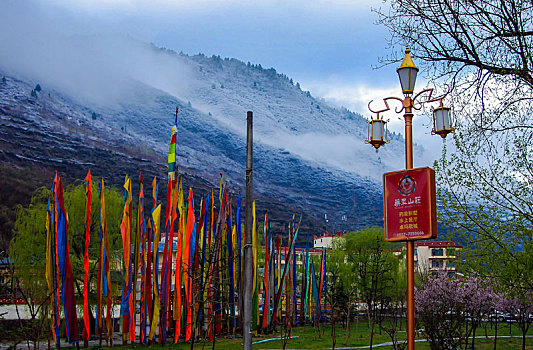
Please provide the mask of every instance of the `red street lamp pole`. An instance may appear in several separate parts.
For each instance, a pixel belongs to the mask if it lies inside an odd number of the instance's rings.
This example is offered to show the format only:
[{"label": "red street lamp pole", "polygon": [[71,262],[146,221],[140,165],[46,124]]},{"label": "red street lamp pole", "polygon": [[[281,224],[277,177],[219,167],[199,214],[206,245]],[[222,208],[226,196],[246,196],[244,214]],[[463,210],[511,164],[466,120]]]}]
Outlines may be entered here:
[{"label": "red street lamp pole", "polygon": [[[374,122],[379,121],[382,130],[385,122],[379,114],[390,110],[388,103],[389,100],[395,100],[401,103],[402,108],[395,111],[398,113],[404,111],[405,129],[405,165],[407,171],[413,169],[413,152],[412,129],[413,109],[420,109],[422,104],[439,101],[441,106],[433,110],[434,126],[432,132],[445,138],[447,134],[454,130],[451,126],[450,109],[442,106],[442,101],[446,94],[436,98],[432,98],[433,89],[425,89],[413,97],[412,97],[418,69],[410,57],[410,51],[407,45],[404,59],[401,65],[397,70],[402,88],[404,98],[392,97],[388,97],[384,99],[385,108],[380,110],[372,110],[369,103],[369,110],[377,115],[376,119],[372,119],[369,123],[369,129],[372,125],[372,137],[365,142],[372,144],[376,149],[388,142],[384,138],[383,132],[380,136],[374,127]],[[415,311],[414,288],[414,259],[415,239],[406,239],[407,250],[406,265],[407,273],[407,334],[408,350],[414,350],[415,346]],[[415,102],[419,97],[424,98],[420,103],[420,108],[415,107]]]},{"label": "red street lamp pole", "polygon": [[[406,242],[407,246],[407,268],[407,332],[408,350],[414,350],[415,330],[415,312],[414,289],[414,240],[410,240]],[[405,125],[405,141],[406,170],[413,169],[413,159],[412,136],[412,121],[413,115],[411,106],[413,102],[409,96],[404,101],[405,115],[404,113]]]}]

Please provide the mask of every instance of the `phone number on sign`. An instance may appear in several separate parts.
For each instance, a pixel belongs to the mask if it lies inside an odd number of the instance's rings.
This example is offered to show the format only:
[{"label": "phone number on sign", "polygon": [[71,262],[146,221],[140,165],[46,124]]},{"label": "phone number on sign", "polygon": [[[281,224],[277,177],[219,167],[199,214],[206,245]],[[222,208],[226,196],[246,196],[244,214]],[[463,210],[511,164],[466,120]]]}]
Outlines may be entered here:
[{"label": "phone number on sign", "polygon": [[403,234],[408,237],[415,236],[420,236],[425,234],[426,233],[421,231],[418,231],[414,232],[410,232]]}]

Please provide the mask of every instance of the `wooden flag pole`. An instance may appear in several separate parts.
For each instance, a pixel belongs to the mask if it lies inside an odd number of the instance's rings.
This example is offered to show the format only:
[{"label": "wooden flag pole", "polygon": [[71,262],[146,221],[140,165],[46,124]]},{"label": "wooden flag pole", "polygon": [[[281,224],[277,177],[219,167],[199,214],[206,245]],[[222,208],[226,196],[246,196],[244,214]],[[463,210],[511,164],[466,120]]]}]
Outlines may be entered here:
[{"label": "wooden flag pole", "polygon": [[253,277],[252,273],[253,265],[252,238],[252,213],[253,191],[253,112],[247,111],[247,150],[246,173],[246,186],[245,209],[245,235],[244,258],[245,262],[244,271],[244,300],[243,335],[243,348],[246,350],[252,349],[252,285]]}]

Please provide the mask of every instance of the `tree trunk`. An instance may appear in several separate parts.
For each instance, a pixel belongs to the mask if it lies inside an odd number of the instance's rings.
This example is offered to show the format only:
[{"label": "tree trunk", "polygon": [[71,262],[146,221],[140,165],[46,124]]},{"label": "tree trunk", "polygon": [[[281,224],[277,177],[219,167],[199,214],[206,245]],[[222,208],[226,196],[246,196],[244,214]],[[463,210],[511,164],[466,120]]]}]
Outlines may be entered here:
[{"label": "tree trunk", "polygon": [[372,320],[372,324],[370,334],[370,347],[368,348],[372,349],[373,347],[373,343],[374,329],[375,323],[373,318]]},{"label": "tree trunk", "polygon": [[473,325],[472,334],[472,338],[471,349],[473,350],[474,348],[474,344],[476,332],[477,326]]},{"label": "tree trunk", "polygon": [[357,334],[358,326],[358,318],[359,314],[358,313],[358,309],[356,309],[356,315],[355,319],[356,321],[355,330],[355,334]]},{"label": "tree trunk", "polygon": [[[528,323],[520,324],[519,322],[519,327],[522,332],[522,350],[525,350],[526,348],[526,334],[529,328],[530,327],[526,324]],[[525,322],[528,322],[526,318]],[[526,317],[528,317],[527,314]]]},{"label": "tree trunk", "polygon": [[332,315],[333,319],[332,326],[332,350],[334,350],[336,345],[336,340],[335,323],[335,317],[336,317],[333,310],[332,311]]},{"label": "tree trunk", "polygon": [[494,348],[492,349],[496,350],[497,343],[497,339],[498,325],[498,318],[496,317],[495,327],[494,344]]},{"label": "tree trunk", "polygon": [[400,326],[399,328],[401,332],[402,329],[403,322],[404,308],[404,303],[403,298],[400,303],[400,317],[401,315],[400,322]]},{"label": "tree trunk", "polygon": [[[52,316],[50,319],[50,332],[46,332],[48,333],[48,344],[47,349],[50,350],[51,348],[51,333],[53,332],[53,328],[54,326],[52,322]],[[48,311],[47,312],[48,314]],[[16,349],[16,346],[15,347]]]},{"label": "tree trunk", "polygon": [[346,335],[345,345],[348,345],[348,340],[350,339],[351,335],[350,317],[351,305],[351,303],[350,302],[348,306],[347,317],[347,337]]},{"label": "tree trunk", "polygon": [[373,318],[371,316],[372,311],[371,310],[371,303],[367,303],[367,315],[368,325],[370,333],[370,349],[372,349],[373,336],[374,330],[374,324],[372,321]]}]

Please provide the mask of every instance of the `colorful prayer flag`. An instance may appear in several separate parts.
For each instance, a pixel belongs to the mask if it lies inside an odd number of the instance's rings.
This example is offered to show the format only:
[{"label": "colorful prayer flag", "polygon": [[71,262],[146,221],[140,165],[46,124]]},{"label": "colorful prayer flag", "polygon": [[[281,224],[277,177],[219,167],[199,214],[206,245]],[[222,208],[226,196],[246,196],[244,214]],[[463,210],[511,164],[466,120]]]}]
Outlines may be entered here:
[{"label": "colorful prayer flag", "polygon": [[186,328],[185,341],[189,341],[192,330],[192,298],[193,294],[192,277],[192,271],[190,266],[191,262],[191,257],[194,253],[194,246],[191,250],[192,240],[191,238],[196,235],[196,225],[194,211],[194,203],[192,187],[189,192],[188,207],[187,223],[185,247],[183,255],[185,278],[186,278],[185,285],[185,295],[187,302],[185,306],[187,310],[187,319]]},{"label": "colorful prayer flag", "polygon": [[103,294],[108,296],[107,297],[106,326],[107,332],[107,337],[108,341],[112,341],[113,329],[111,314],[112,310],[111,280],[110,273],[110,265],[109,261],[110,257],[110,250],[107,226],[107,222],[105,198],[105,186],[103,178],[102,178],[99,190],[100,201],[101,205],[100,218],[100,225],[101,247],[103,244],[103,251],[101,250],[101,254],[103,262],[103,271],[101,271],[102,275],[98,277],[102,278],[101,288],[103,288]]},{"label": "colorful prayer flag", "polygon": [[57,200],[56,204],[57,210],[57,225],[58,247],[58,258],[61,276],[62,286],[63,305],[64,309],[67,338],[68,342],[72,344],[78,342],[78,322],[76,310],[76,304],[72,271],[70,256],[67,213],[65,208],[62,181],[60,177],[57,184]]},{"label": "colorful prayer flag", "polygon": [[131,270],[131,248],[132,216],[132,203],[131,182],[130,178],[126,175],[124,187],[124,202],[123,216],[120,228],[121,232],[123,247],[123,283],[121,304],[120,313],[122,316],[122,321],[123,339],[125,342],[128,338],[128,334],[130,330],[130,315],[132,314],[131,310],[133,305],[130,305],[131,295],[131,278],[130,274]]},{"label": "colorful prayer flag", "polygon": [[139,261],[136,258],[136,263],[141,265],[139,266],[141,273],[140,310],[140,343],[147,343],[146,333],[147,317],[146,312],[147,312],[145,295],[146,269],[145,263],[146,259],[145,255],[146,247],[145,240],[146,242],[146,226],[144,218],[144,196],[142,171],[141,170],[139,181],[139,191],[138,214],[138,231],[140,231],[139,239],[140,251]]},{"label": "colorful prayer flag", "polygon": [[50,223],[52,219],[51,214],[51,208],[50,199],[48,199],[45,228],[46,226],[46,262],[45,275],[47,283],[48,289],[48,293],[50,297],[51,313],[51,326],[52,334],[54,342],[57,346],[59,338],[58,330],[56,327],[56,311],[57,309],[55,305],[56,303],[54,283],[54,267],[53,263],[54,259],[52,236],[50,228]]},{"label": "colorful prayer flag", "polygon": [[171,140],[169,145],[168,160],[168,178],[173,181],[175,180],[176,170],[176,149],[177,127],[177,123],[178,109],[176,106],[176,115],[175,124],[172,128]]},{"label": "colorful prayer flag", "polygon": [[158,324],[160,309],[159,285],[158,282],[158,264],[159,246],[160,230],[160,226],[161,204],[160,204],[152,210],[152,217],[154,237],[153,244],[154,247],[153,252],[153,268],[154,266],[153,284],[154,298],[153,315],[151,320],[149,338],[150,340],[154,339]]},{"label": "colorful prayer flag", "polygon": [[88,292],[89,259],[90,230],[91,214],[92,188],[92,182],[90,168],[87,175],[85,179],[86,183],[86,202],[85,225],[85,239],[84,262],[84,278],[83,301],[83,317],[84,321],[83,338],[86,343],[90,337],[89,315]]},{"label": "colorful prayer flag", "polygon": [[255,201],[253,201],[252,208],[253,225],[252,226],[252,238],[253,260],[253,290],[252,297],[253,295],[252,304],[252,324],[255,336],[259,327],[258,296],[258,242],[257,231],[256,224],[257,226],[256,218]]},{"label": "colorful prayer flag", "polygon": [[268,329],[269,323],[270,308],[269,303],[270,298],[269,291],[269,254],[270,248],[269,244],[269,240],[268,211],[265,214],[264,228],[265,240],[265,254],[264,277],[264,295],[265,293],[264,300],[263,311],[262,330],[265,331]]}]

